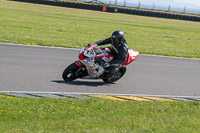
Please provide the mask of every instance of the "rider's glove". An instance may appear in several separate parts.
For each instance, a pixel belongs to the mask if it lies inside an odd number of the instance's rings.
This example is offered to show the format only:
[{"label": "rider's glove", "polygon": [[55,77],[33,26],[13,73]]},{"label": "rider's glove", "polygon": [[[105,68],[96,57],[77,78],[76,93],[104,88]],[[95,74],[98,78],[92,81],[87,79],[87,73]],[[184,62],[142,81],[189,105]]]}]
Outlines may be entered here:
[{"label": "rider's glove", "polygon": [[103,68],[106,68],[110,66],[110,64],[108,63],[104,63],[103,66]]}]

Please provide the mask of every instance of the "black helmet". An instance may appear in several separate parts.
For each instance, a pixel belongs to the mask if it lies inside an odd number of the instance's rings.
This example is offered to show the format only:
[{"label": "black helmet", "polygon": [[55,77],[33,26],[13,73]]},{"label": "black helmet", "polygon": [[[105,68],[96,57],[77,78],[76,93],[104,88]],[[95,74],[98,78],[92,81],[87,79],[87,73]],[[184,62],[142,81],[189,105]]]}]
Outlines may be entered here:
[{"label": "black helmet", "polygon": [[116,46],[120,46],[124,40],[124,33],[121,31],[114,31],[112,34],[111,38],[112,42],[112,45]]}]

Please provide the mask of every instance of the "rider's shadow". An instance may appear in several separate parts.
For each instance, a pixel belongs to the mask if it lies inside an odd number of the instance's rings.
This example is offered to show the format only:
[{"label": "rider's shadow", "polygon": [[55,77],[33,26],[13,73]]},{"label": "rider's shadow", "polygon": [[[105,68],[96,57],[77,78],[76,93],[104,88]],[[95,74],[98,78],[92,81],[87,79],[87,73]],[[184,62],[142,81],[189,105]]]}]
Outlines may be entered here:
[{"label": "rider's shadow", "polygon": [[91,86],[95,87],[100,86],[109,86],[113,84],[116,84],[114,83],[109,83],[92,81],[82,81],[78,80],[70,82],[68,82],[61,80],[53,80],[51,81],[59,84],[65,84],[77,86]]}]

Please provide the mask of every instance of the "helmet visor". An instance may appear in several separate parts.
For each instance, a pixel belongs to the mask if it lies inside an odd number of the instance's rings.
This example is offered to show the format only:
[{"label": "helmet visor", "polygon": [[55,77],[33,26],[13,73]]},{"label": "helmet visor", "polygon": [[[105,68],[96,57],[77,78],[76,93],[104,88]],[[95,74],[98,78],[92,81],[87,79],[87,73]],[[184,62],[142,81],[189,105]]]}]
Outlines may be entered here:
[{"label": "helmet visor", "polygon": [[115,45],[120,45],[120,40],[116,38],[112,38],[111,41],[112,39],[112,44]]}]

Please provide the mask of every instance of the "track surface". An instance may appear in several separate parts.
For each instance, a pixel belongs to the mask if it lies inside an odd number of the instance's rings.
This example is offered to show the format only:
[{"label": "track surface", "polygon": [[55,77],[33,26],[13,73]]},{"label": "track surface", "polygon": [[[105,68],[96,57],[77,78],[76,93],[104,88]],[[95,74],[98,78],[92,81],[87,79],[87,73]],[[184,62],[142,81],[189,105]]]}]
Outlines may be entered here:
[{"label": "track surface", "polygon": [[106,84],[101,80],[87,80],[79,79],[73,82],[67,83],[62,80],[61,76],[64,69],[70,64],[76,60],[78,55],[78,51],[73,49],[52,48],[46,47],[35,47],[29,46],[4,44],[0,43],[0,91],[30,91],[53,92],[72,92],[95,93],[104,93],[127,94],[161,95],[191,96],[200,96],[200,60],[189,59],[181,58],[173,58],[157,56],[140,55],[135,61],[128,66],[127,72],[123,78],[117,82],[113,84]]}]

